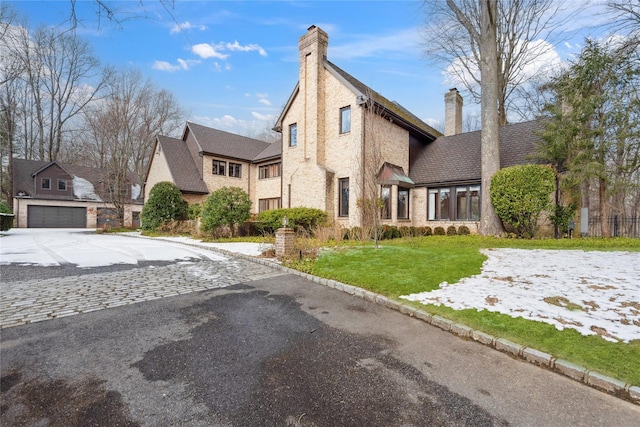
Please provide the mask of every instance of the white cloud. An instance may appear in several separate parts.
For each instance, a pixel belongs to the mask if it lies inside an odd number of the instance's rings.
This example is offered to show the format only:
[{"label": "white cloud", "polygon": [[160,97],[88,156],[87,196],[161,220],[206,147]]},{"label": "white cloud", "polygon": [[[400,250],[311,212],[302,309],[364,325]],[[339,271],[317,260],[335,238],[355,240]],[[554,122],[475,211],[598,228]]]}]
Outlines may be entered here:
[{"label": "white cloud", "polygon": [[213,46],[207,43],[201,43],[195,45],[191,47],[192,52],[197,55],[204,59],[212,58],[216,58],[224,60],[230,55],[226,54],[220,53],[221,47],[219,46]]},{"label": "white cloud", "polygon": [[275,121],[275,116],[273,115],[265,114],[267,115],[256,112],[251,112],[252,117],[256,119],[256,120],[272,122]]},{"label": "white cloud", "polygon": [[409,28],[395,33],[387,34],[368,34],[360,36],[354,35],[350,37],[353,41],[339,46],[329,46],[330,57],[336,59],[346,59],[366,57],[380,57],[389,54],[397,55],[400,54],[409,54],[413,56],[420,53],[419,29],[414,28]]},{"label": "white cloud", "polygon": [[267,99],[265,98],[260,98],[258,102],[265,105],[270,106],[271,106],[271,102]]},{"label": "white cloud", "polygon": [[194,28],[203,31],[207,29],[207,27],[203,25],[194,25],[187,21],[186,21],[182,23],[177,23],[171,28],[170,33],[171,34],[179,33],[187,30],[194,29]]},{"label": "white cloud", "polygon": [[238,51],[247,52],[256,51],[262,56],[267,56],[266,52],[263,48],[256,44],[240,45],[237,40],[232,43],[227,43],[226,48],[231,51]]},{"label": "white cloud", "polygon": [[171,72],[176,71],[180,69],[180,65],[173,65],[166,61],[155,61],[152,66],[152,69]]},{"label": "white cloud", "polygon": [[177,60],[177,64],[172,64],[166,61],[155,61],[152,66],[153,69],[161,71],[173,72],[181,70],[188,70],[195,64],[201,63],[197,60],[186,60],[179,58]]}]

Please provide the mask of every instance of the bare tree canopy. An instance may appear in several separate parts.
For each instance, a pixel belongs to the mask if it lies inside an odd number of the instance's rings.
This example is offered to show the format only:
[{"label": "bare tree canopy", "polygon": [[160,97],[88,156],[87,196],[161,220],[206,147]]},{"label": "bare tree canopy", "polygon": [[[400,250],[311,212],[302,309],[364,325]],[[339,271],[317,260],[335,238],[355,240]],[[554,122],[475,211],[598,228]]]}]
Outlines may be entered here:
[{"label": "bare tree canopy", "polygon": [[[498,106],[500,125],[507,124],[509,113],[517,110],[515,91],[532,80],[536,76],[536,72],[543,64],[545,57],[552,58],[553,44],[563,37],[561,29],[571,15],[560,14],[564,3],[559,0],[498,0],[496,25],[498,64]],[[424,50],[427,58],[443,68],[457,82],[462,83],[474,100],[480,103],[481,95],[480,51],[481,39],[481,2],[474,0],[449,0],[445,1],[425,1],[428,13],[424,36]]]}]

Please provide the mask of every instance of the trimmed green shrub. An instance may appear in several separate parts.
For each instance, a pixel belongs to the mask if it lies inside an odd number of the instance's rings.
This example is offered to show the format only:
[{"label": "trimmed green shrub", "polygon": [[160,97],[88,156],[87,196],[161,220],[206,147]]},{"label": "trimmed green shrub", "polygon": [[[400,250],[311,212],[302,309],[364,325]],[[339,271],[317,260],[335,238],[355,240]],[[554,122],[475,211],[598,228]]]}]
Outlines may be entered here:
[{"label": "trimmed green shrub", "polygon": [[248,220],[250,216],[251,202],[249,195],[239,187],[223,187],[210,194],[204,204],[201,214],[201,228],[203,232],[212,233],[222,226],[227,226],[232,238],[234,234],[235,226],[243,223]]},{"label": "trimmed green shrub", "polygon": [[196,220],[200,217],[202,210],[202,204],[200,203],[195,203],[188,206],[188,213],[187,215],[189,220]]},{"label": "trimmed green shrub", "polygon": [[457,235],[457,231],[455,226],[451,225],[447,227],[446,234],[449,236],[453,236]]},{"label": "trimmed green shrub", "polygon": [[433,231],[433,235],[439,236],[443,236],[446,235],[445,229],[441,226],[436,226]]},{"label": "trimmed green shrub", "polygon": [[463,225],[458,228],[458,235],[471,235],[470,230],[467,226]]},{"label": "trimmed green shrub", "polygon": [[551,206],[550,195],[555,188],[555,173],[551,167],[540,165],[531,164],[508,167],[500,170],[493,176],[490,186],[490,199],[498,216],[506,226],[512,227],[517,236],[521,238],[533,238],[538,228],[538,222],[541,212]]},{"label": "trimmed green shrub", "polygon": [[257,218],[258,224],[258,229],[264,232],[271,234],[283,226],[282,220],[285,216],[288,221],[288,226],[292,228],[300,227],[304,228],[307,232],[311,233],[314,227],[325,225],[328,217],[326,212],[320,209],[300,207],[294,208],[286,208],[264,211],[259,214]]},{"label": "trimmed green shrub", "polygon": [[165,180],[154,185],[150,192],[149,198],[143,207],[141,214],[141,227],[145,230],[155,230],[166,221],[177,221],[187,219],[188,204],[182,197],[181,192],[176,185]]},{"label": "trimmed green shrub", "polygon": [[[0,216],[0,231],[7,231],[12,227],[13,223],[13,216]],[[5,214],[12,214],[11,209],[6,201],[2,200],[0,203],[0,213]]]},{"label": "trimmed green shrub", "polygon": [[398,229],[399,232],[401,237],[411,237],[411,235],[410,228],[407,226],[400,226]]}]

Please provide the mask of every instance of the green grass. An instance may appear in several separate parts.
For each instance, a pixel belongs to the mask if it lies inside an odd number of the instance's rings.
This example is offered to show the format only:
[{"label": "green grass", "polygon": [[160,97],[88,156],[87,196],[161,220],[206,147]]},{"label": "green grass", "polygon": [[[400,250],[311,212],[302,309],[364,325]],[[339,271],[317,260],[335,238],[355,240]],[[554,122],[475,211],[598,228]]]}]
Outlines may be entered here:
[{"label": "green grass", "polygon": [[[496,247],[552,249],[612,250],[640,251],[640,239],[573,239],[524,240],[485,238],[476,236],[432,236],[423,238],[394,240],[381,242],[381,249],[377,250],[371,246],[343,247],[323,251],[313,267],[313,274],[364,288],[394,298],[412,293],[430,291],[438,288],[441,282],[455,283],[462,278],[478,274],[486,257],[478,251],[483,248]],[[590,369],[635,385],[640,385],[640,340],[626,344],[609,342],[598,336],[584,336],[572,329],[558,331],[553,325],[481,310],[455,310],[443,306],[427,305],[401,300],[406,303],[420,307],[433,314],[437,314],[481,331],[530,347],[540,350]]]}]

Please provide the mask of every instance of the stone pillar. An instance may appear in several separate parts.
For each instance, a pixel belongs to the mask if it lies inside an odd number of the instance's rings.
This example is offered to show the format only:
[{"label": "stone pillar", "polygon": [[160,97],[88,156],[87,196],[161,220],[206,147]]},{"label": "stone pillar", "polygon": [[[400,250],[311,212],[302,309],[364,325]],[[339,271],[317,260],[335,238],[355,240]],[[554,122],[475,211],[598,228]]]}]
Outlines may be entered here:
[{"label": "stone pillar", "polygon": [[276,232],[276,246],[275,244],[276,257],[281,260],[284,256],[290,255],[294,252],[294,248],[295,234],[292,228],[279,228]]}]

